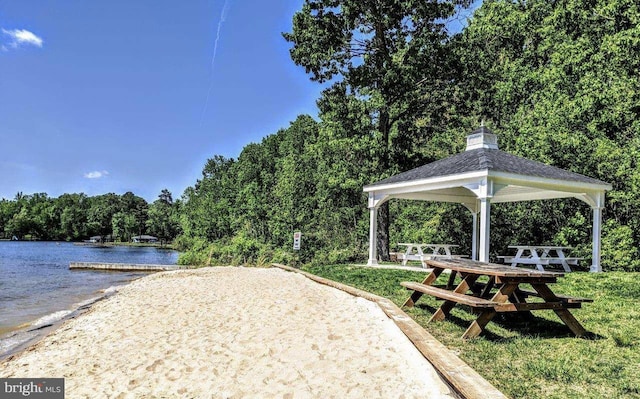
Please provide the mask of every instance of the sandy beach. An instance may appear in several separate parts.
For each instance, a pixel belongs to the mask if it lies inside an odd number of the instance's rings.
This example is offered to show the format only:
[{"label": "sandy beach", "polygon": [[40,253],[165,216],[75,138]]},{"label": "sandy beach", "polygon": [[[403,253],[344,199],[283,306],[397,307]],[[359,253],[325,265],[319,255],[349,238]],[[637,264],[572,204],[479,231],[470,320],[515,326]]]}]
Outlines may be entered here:
[{"label": "sandy beach", "polygon": [[70,320],[32,347],[0,364],[0,376],[18,378],[65,377],[66,398],[446,398],[455,397],[430,364],[376,304],[310,280],[299,274],[277,269],[221,267],[158,273],[135,281],[119,290],[117,294],[97,303],[86,313],[76,319]]}]

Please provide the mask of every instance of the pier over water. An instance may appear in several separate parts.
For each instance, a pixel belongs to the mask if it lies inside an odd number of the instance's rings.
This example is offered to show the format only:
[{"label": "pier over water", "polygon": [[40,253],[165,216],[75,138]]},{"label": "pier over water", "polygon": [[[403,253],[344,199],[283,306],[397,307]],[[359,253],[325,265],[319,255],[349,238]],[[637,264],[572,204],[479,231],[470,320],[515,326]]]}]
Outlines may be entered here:
[{"label": "pier over water", "polygon": [[70,262],[69,267],[70,270],[93,270],[116,271],[123,271],[130,272],[134,271],[141,272],[146,272],[167,271],[194,268],[189,266],[172,265],[152,264],[137,264],[115,263],[91,262]]}]

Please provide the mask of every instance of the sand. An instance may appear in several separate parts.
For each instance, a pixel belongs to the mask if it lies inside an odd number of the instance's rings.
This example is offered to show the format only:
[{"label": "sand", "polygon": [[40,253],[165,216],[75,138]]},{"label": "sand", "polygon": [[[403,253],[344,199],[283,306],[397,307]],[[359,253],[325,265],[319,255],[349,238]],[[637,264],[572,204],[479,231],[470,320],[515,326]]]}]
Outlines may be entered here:
[{"label": "sand", "polygon": [[66,398],[397,398],[448,398],[455,397],[430,364],[376,304],[312,281],[299,274],[276,269],[221,267],[158,273],[135,281],[119,290],[117,294],[97,303],[85,314],[64,324],[34,346],[0,364],[0,376],[20,378],[65,377]]}]

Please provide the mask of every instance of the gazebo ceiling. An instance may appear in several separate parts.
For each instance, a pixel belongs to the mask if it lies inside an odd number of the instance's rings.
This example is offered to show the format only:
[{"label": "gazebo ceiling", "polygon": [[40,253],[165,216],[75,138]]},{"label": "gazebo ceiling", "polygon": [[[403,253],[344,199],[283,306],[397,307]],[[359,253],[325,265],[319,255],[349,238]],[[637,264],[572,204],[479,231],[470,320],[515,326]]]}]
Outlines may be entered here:
[{"label": "gazebo ceiling", "polygon": [[[493,195],[492,203],[516,202],[520,201],[537,200],[573,197],[583,199],[584,194],[570,194],[565,191],[542,190],[530,187],[526,187],[511,185],[503,187]],[[460,187],[444,189],[435,189],[430,191],[420,192],[413,192],[390,194],[390,198],[396,198],[412,200],[417,200],[441,202],[448,202],[466,204],[474,204],[478,198],[473,192],[466,188]]]},{"label": "gazebo ceiling", "polygon": [[499,203],[574,197],[593,205],[591,199],[591,194],[612,188],[607,183],[588,183],[576,181],[550,179],[511,174],[497,173],[486,172],[420,180],[416,181],[371,185],[364,188],[364,192],[374,192],[377,197],[395,198],[459,203],[468,204],[475,203],[478,197],[477,192],[481,183],[488,180],[492,186],[492,203]]}]

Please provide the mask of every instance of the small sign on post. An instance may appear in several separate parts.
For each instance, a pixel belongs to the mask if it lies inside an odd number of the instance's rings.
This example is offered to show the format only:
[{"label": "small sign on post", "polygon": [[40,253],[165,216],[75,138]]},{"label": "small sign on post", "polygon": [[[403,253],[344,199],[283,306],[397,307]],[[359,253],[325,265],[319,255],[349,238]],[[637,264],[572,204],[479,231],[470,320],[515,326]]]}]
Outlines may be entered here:
[{"label": "small sign on post", "polygon": [[294,233],[293,248],[295,250],[300,250],[301,244],[301,232],[296,232]]}]

